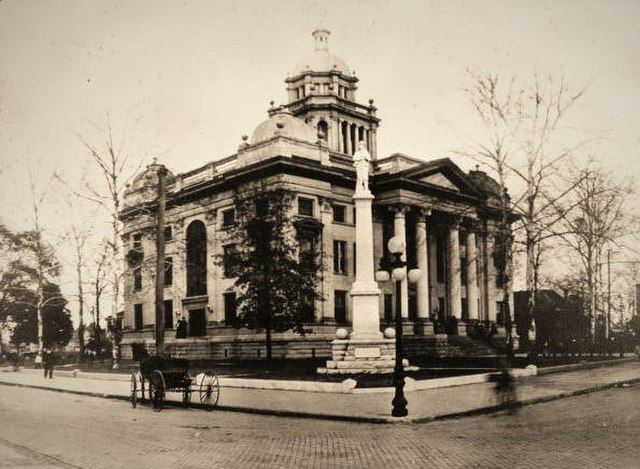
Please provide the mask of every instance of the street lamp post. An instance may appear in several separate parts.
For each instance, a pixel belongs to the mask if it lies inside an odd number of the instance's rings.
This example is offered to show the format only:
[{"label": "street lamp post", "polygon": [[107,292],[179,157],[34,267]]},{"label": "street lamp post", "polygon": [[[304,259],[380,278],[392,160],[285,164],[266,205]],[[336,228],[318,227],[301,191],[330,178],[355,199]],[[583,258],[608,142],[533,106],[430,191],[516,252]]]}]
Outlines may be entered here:
[{"label": "street lamp post", "polygon": [[401,297],[402,287],[402,281],[407,277],[410,282],[414,283],[420,278],[421,274],[420,270],[416,269],[412,269],[407,276],[406,267],[406,262],[402,260],[402,256],[405,245],[403,240],[399,237],[394,237],[389,240],[388,249],[391,255],[391,260],[386,254],[382,259],[380,263],[380,270],[376,272],[376,280],[381,283],[390,279],[395,282],[396,309],[395,314],[395,363],[393,381],[395,389],[395,393],[392,402],[392,416],[397,417],[403,417],[408,415],[407,405],[407,401],[404,395],[404,379],[405,375],[403,361],[403,355],[402,340],[403,334],[402,325],[402,301]]}]

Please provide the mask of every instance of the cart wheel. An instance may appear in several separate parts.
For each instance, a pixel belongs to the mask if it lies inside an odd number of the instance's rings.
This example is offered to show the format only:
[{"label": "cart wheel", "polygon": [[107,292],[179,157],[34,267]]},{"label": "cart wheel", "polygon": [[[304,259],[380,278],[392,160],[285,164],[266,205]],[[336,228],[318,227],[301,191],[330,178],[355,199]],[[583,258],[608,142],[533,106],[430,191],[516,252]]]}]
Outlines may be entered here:
[{"label": "cart wheel", "polygon": [[132,408],[136,409],[137,405],[137,401],[138,399],[137,392],[137,377],[135,372],[132,372],[131,379],[130,400]]},{"label": "cart wheel", "polygon": [[157,412],[161,411],[164,405],[165,394],[165,390],[164,379],[162,375],[159,371],[155,371],[153,376],[149,381],[150,384],[149,389],[150,400],[153,410]]},{"label": "cart wheel", "polygon": [[146,403],[147,400],[145,392],[145,380],[143,375],[141,373],[139,377],[141,388],[141,399],[140,399],[142,403]]},{"label": "cart wheel", "polygon": [[205,405],[210,410],[217,405],[220,391],[219,381],[215,372],[209,371],[201,374],[199,395],[201,404]]}]

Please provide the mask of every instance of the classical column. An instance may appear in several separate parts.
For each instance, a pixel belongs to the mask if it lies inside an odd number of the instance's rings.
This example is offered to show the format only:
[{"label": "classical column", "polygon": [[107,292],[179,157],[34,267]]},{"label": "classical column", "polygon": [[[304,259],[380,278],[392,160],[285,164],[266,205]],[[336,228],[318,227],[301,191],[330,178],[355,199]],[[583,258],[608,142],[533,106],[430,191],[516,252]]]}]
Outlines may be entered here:
[{"label": "classical column", "polygon": [[485,253],[484,260],[486,267],[486,284],[487,306],[487,320],[496,321],[496,314],[497,310],[496,305],[496,270],[493,258],[494,258],[495,234],[488,231],[485,236]]},{"label": "classical column", "polygon": [[478,254],[476,246],[476,236],[472,226],[472,230],[468,232],[466,239],[466,251],[467,273],[467,283],[466,287],[468,311],[468,316],[469,320],[478,320],[478,275],[477,264]]},{"label": "classical column", "polygon": [[[406,262],[406,228],[405,215],[411,207],[399,205],[399,206],[394,207],[394,237],[399,237],[404,241],[405,247],[402,256],[402,260]],[[408,285],[406,275],[405,278],[402,282],[401,287],[401,298],[402,318],[408,318]],[[388,249],[385,245],[384,250]]]},{"label": "classical column", "polygon": [[416,233],[417,267],[422,273],[417,283],[417,288],[416,292],[417,298],[417,316],[419,320],[428,320],[430,312],[429,283],[428,240],[426,217],[431,214],[431,209],[420,209],[416,224]]},{"label": "classical column", "polygon": [[450,316],[454,316],[460,321],[462,310],[461,300],[461,277],[460,260],[459,237],[459,223],[456,221],[449,229],[449,268],[448,293],[450,304],[449,310]]}]

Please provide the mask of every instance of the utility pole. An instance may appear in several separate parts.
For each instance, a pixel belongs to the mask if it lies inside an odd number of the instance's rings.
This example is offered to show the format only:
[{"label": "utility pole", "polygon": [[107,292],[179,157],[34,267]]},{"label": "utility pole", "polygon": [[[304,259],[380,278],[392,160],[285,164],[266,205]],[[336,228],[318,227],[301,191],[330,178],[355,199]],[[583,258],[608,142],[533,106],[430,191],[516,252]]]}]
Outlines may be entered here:
[{"label": "utility pole", "polygon": [[153,165],[157,168],[158,182],[158,199],[156,230],[156,252],[155,311],[155,352],[157,356],[164,355],[165,348],[164,343],[165,324],[164,323],[164,284],[165,262],[165,197],[166,176],[167,171],[164,165],[155,164],[155,160]]}]

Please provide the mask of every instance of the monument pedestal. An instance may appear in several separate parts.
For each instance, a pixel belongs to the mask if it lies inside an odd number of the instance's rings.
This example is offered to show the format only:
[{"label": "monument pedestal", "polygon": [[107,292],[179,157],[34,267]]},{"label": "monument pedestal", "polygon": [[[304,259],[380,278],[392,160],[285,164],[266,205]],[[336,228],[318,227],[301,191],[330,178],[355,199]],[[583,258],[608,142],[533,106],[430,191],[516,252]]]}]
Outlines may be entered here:
[{"label": "monument pedestal", "polygon": [[[332,360],[328,360],[325,368],[317,368],[318,374],[350,374],[373,373],[392,373],[395,365],[395,339],[382,339],[375,340],[337,339],[332,342]],[[418,367],[409,367],[408,360],[403,360],[405,371],[412,371]]]}]

